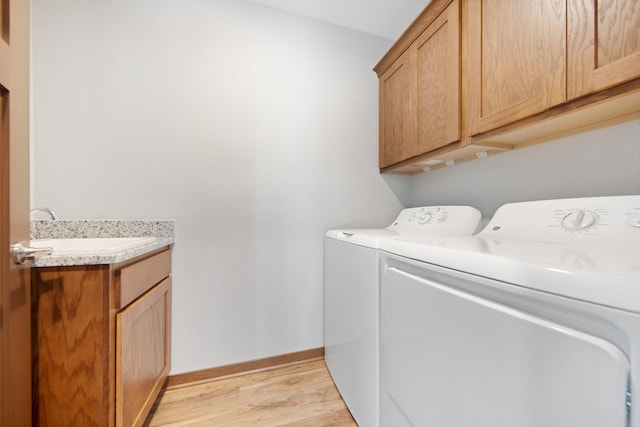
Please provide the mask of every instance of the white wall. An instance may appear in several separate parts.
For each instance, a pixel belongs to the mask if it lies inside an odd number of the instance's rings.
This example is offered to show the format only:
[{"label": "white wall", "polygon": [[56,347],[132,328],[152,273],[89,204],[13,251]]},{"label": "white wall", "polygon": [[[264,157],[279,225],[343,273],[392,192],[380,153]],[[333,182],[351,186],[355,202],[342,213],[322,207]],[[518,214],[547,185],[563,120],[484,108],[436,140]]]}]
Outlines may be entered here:
[{"label": "white wall", "polygon": [[412,177],[409,205],[422,205],[468,204],[482,211],[484,217],[489,218],[503,203],[545,199],[640,194],[640,119],[602,129],[560,139],[546,143],[461,164]]},{"label": "white wall", "polygon": [[105,1],[63,0],[32,0],[33,88],[33,205],[51,207],[62,218],[122,218],[175,219],[173,326],[173,374],[322,346],[322,235],[326,229],[343,225],[377,226],[389,222],[402,205],[390,186],[402,197],[409,197],[407,177],[381,177],[377,170],[377,79],[371,69],[389,46],[391,41],[232,0],[119,0]]}]

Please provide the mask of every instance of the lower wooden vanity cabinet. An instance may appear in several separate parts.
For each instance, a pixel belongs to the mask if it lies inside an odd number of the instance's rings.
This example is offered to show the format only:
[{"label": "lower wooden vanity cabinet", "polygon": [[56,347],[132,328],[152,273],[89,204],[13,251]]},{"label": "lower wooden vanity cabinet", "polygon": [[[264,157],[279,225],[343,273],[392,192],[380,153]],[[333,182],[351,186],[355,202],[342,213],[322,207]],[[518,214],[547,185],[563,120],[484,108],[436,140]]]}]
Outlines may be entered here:
[{"label": "lower wooden vanity cabinet", "polygon": [[33,424],[37,426],[139,426],[143,424],[167,377],[170,365],[171,251],[168,247],[120,264],[49,267],[34,268],[32,283]]}]

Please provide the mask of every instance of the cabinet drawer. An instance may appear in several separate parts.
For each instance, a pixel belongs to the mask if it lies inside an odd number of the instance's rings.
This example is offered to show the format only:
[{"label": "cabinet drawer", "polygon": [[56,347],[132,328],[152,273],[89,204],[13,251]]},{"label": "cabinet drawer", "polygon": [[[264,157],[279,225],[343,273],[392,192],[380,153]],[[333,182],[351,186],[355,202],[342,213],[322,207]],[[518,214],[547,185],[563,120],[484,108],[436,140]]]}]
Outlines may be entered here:
[{"label": "cabinet drawer", "polygon": [[121,308],[125,307],[154,286],[171,273],[171,251],[168,249],[150,257],[121,268],[116,269],[115,276],[116,308]]}]

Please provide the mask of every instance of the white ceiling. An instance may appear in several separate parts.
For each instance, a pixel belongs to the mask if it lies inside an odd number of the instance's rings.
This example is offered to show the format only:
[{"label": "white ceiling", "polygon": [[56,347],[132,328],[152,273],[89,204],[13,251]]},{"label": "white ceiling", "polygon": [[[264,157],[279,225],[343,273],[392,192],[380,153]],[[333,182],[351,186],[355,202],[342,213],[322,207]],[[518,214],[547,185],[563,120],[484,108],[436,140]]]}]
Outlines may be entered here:
[{"label": "white ceiling", "polygon": [[288,12],[373,34],[393,40],[397,39],[431,0],[248,0],[254,3],[270,6]]}]

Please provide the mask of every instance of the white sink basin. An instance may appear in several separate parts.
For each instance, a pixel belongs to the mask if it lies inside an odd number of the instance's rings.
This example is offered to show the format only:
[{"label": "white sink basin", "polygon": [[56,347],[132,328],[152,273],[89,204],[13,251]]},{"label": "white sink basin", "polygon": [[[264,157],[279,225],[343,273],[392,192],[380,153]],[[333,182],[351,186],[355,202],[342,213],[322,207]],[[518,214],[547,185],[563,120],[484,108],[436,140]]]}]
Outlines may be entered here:
[{"label": "white sink basin", "polygon": [[53,255],[97,255],[114,253],[151,243],[157,238],[154,237],[136,237],[132,238],[83,238],[61,239],[31,239],[30,246],[38,248],[47,247],[53,248]]}]

